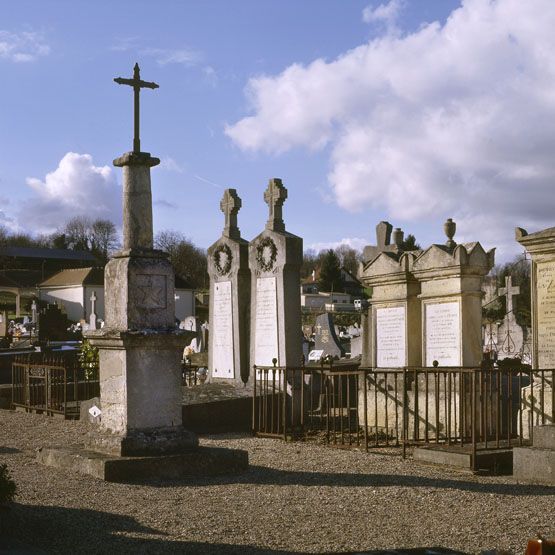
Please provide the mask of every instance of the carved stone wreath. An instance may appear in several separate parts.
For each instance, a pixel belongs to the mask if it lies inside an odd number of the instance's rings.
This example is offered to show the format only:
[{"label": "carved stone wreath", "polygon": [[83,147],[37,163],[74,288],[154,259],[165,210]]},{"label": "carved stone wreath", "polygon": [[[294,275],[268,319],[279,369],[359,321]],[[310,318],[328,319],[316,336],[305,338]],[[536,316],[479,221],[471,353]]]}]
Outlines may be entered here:
[{"label": "carved stone wreath", "polygon": [[230,270],[233,257],[230,247],[226,244],[220,244],[215,250],[213,256],[214,264],[217,272],[221,275],[227,274]]},{"label": "carved stone wreath", "polygon": [[257,247],[256,256],[256,260],[261,270],[266,271],[271,271],[275,263],[277,256],[277,248],[273,240],[269,237],[265,237],[258,243]]}]

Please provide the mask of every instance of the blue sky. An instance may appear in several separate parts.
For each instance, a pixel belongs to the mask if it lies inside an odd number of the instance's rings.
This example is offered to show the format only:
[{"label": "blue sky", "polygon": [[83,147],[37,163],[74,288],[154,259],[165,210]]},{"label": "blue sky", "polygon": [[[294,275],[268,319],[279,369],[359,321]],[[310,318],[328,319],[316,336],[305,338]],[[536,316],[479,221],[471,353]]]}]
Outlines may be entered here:
[{"label": "blue sky", "polygon": [[244,202],[238,220],[244,238],[253,238],[263,227],[268,213],[262,197],[269,177],[281,177],[290,194],[283,210],[287,229],[303,237],[306,249],[346,242],[358,247],[375,241],[374,226],[384,218],[416,235],[421,243],[443,242],[442,221],[452,216],[459,224],[458,240],[480,240],[503,259],[519,251],[512,234],[515,225],[536,229],[552,225],[555,172],[555,78],[554,43],[555,3],[549,0],[526,3],[516,0],[394,0],[388,1],[329,0],[133,2],[29,1],[3,2],[0,29],[0,66],[3,78],[0,93],[0,199],[4,226],[36,233],[53,230],[71,216],[84,214],[120,220],[121,173],[111,161],[132,146],[132,98],[131,89],[114,84],[113,77],[129,77],[137,60],[144,79],[158,82],[160,89],[142,93],[142,148],[161,158],[162,166],[152,170],[155,230],[176,229],[204,248],[218,238],[224,221],[218,205],[225,187],[235,187]]}]

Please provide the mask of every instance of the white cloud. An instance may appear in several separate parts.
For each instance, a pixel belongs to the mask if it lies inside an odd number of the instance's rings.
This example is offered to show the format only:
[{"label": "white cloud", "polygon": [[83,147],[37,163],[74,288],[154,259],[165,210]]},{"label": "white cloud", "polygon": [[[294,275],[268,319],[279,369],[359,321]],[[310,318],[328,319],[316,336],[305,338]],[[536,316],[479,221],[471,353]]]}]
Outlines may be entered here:
[{"label": "white cloud", "polygon": [[43,180],[32,177],[27,178],[26,183],[35,192],[34,197],[23,202],[18,217],[19,223],[22,228],[32,227],[40,231],[52,231],[64,224],[70,218],[76,216],[87,216],[92,219],[106,218],[119,225],[121,221],[121,187],[117,184],[114,172],[109,166],[95,166],[91,155],[68,152],[61,160],[55,170],[47,174]]},{"label": "white cloud", "polygon": [[[505,242],[518,247],[512,240],[514,226],[530,223],[534,230],[554,223],[552,209],[555,199],[555,56],[555,2],[548,0],[525,2],[521,0],[467,0],[441,25],[436,21],[400,38],[387,33],[347,52],[332,61],[316,60],[306,66],[293,64],[278,75],[251,78],[247,88],[253,114],[227,127],[226,132],[241,149],[277,154],[299,147],[318,149],[331,146],[329,183],[338,206],[351,211],[373,208],[385,212],[389,218],[414,221],[442,220],[453,215],[462,231],[474,221],[481,221],[481,227],[473,227],[470,239],[480,239],[494,229],[491,246]],[[381,12],[366,17],[387,16],[385,7]]]},{"label": "white cloud", "polygon": [[0,29],[0,58],[9,60],[15,62],[30,62],[35,60],[39,57],[48,55],[50,52],[50,46],[46,44],[41,34],[36,32],[30,32],[14,33]]},{"label": "white cloud", "polygon": [[362,18],[365,23],[381,23],[385,25],[389,32],[392,32],[397,30],[396,24],[399,16],[405,4],[404,0],[391,0],[387,3],[378,5],[376,8],[371,5],[365,7],[362,13]]},{"label": "white cloud", "polygon": [[322,249],[323,250],[335,249],[341,246],[347,246],[356,250],[361,251],[365,246],[369,244],[369,240],[361,238],[354,237],[352,238],[344,238],[339,241],[333,242],[320,242],[307,245],[307,249],[312,249],[319,253]]},{"label": "white cloud", "polygon": [[170,172],[183,173],[184,169],[182,165],[177,162],[176,160],[171,157],[167,156],[168,157],[161,157],[160,168]]},{"label": "white cloud", "polygon": [[185,48],[179,49],[148,48],[141,50],[141,54],[153,57],[158,64],[162,66],[173,63],[191,66],[198,64],[201,61],[202,57],[200,53],[194,50]]}]

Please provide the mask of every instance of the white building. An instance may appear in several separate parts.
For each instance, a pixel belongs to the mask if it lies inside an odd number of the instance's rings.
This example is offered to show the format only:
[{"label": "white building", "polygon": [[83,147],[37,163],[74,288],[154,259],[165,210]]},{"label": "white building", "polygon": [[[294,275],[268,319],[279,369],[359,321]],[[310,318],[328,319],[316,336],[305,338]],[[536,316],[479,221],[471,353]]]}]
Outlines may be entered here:
[{"label": "white building", "polygon": [[[91,298],[94,291],[96,298],[95,311],[98,319],[104,319],[104,268],[87,268],[67,269],[61,271],[39,284],[39,299],[52,304],[57,304],[63,308],[70,320],[77,322],[83,319],[88,321],[91,313]],[[176,308],[176,318],[181,321],[187,317],[195,315],[195,299],[194,290],[182,279],[176,276],[175,284]]]}]

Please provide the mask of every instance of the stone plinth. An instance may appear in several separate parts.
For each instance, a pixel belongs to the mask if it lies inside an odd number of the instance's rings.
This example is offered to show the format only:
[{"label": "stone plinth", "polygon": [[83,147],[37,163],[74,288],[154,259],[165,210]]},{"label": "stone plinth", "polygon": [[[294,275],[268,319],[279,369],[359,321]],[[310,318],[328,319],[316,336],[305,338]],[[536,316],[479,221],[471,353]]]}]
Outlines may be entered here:
[{"label": "stone plinth", "polygon": [[209,343],[209,370],[210,380],[230,380],[240,383],[247,383],[250,375],[249,361],[250,307],[251,282],[248,258],[248,242],[241,238],[237,222],[237,213],[242,203],[234,189],[226,189],[220,206],[226,217],[226,223],[221,238],[208,248],[208,271],[210,278],[210,307],[209,311],[211,339]]},{"label": "stone plinth", "polygon": [[513,474],[518,483],[531,483],[551,486],[555,486],[555,424],[534,427],[533,432],[533,447],[517,447],[513,448]]}]

